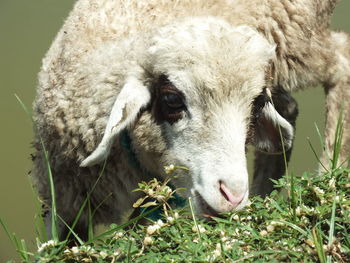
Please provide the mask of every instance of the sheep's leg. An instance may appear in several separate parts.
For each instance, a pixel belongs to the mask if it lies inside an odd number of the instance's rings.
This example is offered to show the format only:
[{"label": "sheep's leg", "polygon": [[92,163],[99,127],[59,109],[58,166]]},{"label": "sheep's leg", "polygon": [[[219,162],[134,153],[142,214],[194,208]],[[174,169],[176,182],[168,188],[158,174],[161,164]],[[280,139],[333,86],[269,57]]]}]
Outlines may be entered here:
[{"label": "sheep's leg", "polygon": [[[321,158],[322,167],[320,164],[320,170],[323,171],[323,165],[328,169],[334,167],[338,167],[339,165],[346,166],[349,157],[350,141],[350,38],[348,34],[340,32],[331,32],[331,40],[332,46],[330,49],[334,51],[333,58],[335,61],[334,65],[328,66],[328,79],[325,84],[326,100],[325,133],[324,148],[325,146],[324,152]],[[337,126],[340,116],[342,114],[342,120],[343,132],[342,136],[341,147],[338,151],[340,154],[336,164],[335,162],[334,157],[335,142]]]},{"label": "sheep's leg", "polygon": [[[285,153],[273,155],[264,153],[256,150],[255,153],[255,161],[254,166],[255,166],[253,183],[251,192],[258,195],[265,196],[270,193],[273,189],[273,182],[269,179],[274,179],[276,180],[280,178],[285,174],[286,166],[285,164],[289,162],[292,150],[292,148]],[[274,90],[272,97],[276,109],[279,113],[282,116],[291,123],[295,130],[296,123],[296,119],[298,114],[298,110],[297,103],[291,95],[280,87],[279,87]]]}]

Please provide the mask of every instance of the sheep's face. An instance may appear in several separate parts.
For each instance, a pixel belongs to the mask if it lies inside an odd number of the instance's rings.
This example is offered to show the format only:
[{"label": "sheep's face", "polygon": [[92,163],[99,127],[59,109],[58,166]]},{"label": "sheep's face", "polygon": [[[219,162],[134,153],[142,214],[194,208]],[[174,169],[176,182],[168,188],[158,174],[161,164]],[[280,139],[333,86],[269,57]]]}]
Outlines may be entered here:
[{"label": "sheep's face", "polygon": [[181,170],[174,181],[178,187],[184,187],[189,190],[187,195],[193,195],[198,211],[210,214],[242,208],[248,200],[248,175],[246,165],[245,148],[250,118],[250,102],[246,102],[246,107],[242,103],[241,98],[233,94],[223,97],[219,86],[209,92],[203,85],[196,90],[190,80],[183,82],[184,74],[181,79],[169,73],[169,76],[161,75],[155,87],[156,93],[152,106],[151,113],[157,125],[161,126],[161,139],[165,144],[160,163],[187,166],[189,170],[188,175]]},{"label": "sheep's face", "polygon": [[[234,27],[216,18],[193,18],[186,21],[166,26],[160,30],[152,40],[142,67],[147,69],[147,80],[142,80],[136,75],[130,76],[117,99],[111,115],[113,122],[107,125],[105,136],[97,150],[83,164],[90,164],[105,157],[105,149],[109,150],[111,138],[127,125],[134,121],[132,137],[135,148],[143,167],[156,174],[162,174],[162,166],[171,164],[189,167],[187,174],[182,170],[173,181],[176,187],[183,187],[187,189],[184,195],[193,196],[198,212],[213,214],[242,208],[247,203],[249,190],[245,151],[246,143],[250,140],[263,150],[273,152],[280,149],[279,138],[269,139],[272,129],[276,138],[276,123],[281,125],[287,149],[292,135],[291,127],[274,109],[268,99],[262,103],[256,98],[265,92],[265,71],[269,61],[274,56],[274,48],[257,32],[246,26]],[[254,107],[254,101],[261,104]],[[142,114],[137,117],[142,107]],[[267,131],[263,133],[264,125]],[[123,102],[127,98],[129,102]]]}]

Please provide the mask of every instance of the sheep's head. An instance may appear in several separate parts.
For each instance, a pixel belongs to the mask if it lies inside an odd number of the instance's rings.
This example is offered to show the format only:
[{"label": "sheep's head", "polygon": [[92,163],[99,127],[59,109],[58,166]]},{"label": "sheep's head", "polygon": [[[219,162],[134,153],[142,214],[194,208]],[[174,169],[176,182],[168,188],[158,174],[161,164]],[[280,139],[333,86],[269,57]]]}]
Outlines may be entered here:
[{"label": "sheep's head", "polygon": [[274,54],[274,46],[270,45],[259,33],[246,26],[232,26],[218,18],[195,18],[165,26],[158,31],[152,39],[145,58],[140,63],[141,70],[130,73],[113,107],[101,144],[81,165],[85,166],[95,164],[106,158],[114,140],[121,130],[130,125],[133,144],[142,165],[152,173],[161,174],[161,168],[167,164],[181,165],[189,168],[188,174],[179,176],[175,181],[175,186],[188,188],[186,194],[194,197],[198,212],[213,214],[243,208],[248,199],[249,190],[246,160],[246,143],[251,142],[264,151],[274,153],[290,147],[293,134],[293,127],[275,111],[266,86],[266,69]]}]

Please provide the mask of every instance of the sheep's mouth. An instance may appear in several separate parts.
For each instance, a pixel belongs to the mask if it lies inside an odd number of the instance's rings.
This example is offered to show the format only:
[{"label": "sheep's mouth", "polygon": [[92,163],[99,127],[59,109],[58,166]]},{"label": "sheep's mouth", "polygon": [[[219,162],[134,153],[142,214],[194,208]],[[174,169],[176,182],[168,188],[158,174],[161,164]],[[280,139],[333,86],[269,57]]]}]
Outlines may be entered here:
[{"label": "sheep's mouth", "polygon": [[196,191],[196,195],[198,204],[201,210],[201,214],[200,215],[208,218],[215,217],[219,217],[219,215],[217,211],[208,204],[205,200],[200,194],[200,193]]}]

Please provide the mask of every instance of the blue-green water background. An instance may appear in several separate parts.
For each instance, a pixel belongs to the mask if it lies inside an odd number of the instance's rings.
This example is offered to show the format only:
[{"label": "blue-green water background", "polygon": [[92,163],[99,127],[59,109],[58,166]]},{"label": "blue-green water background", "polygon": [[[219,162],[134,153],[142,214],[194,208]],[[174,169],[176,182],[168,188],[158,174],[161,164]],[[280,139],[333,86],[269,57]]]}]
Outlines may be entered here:
[{"label": "blue-green water background", "polygon": [[[30,248],[35,249],[34,216],[36,212],[34,197],[27,174],[31,167],[30,154],[32,150],[30,146],[32,139],[32,128],[30,120],[17,101],[14,94],[18,95],[30,109],[34,97],[37,77],[42,58],[75,1],[71,0],[0,0],[0,135],[0,164],[1,170],[0,193],[0,216],[6,223],[11,231],[27,241]],[[314,126],[315,122],[322,130],[324,125],[323,110],[324,97],[322,89],[316,88],[295,94],[299,104],[300,115],[297,125],[297,137],[291,163],[290,170],[297,174],[306,171],[312,171],[316,169],[317,163],[307,142],[308,136],[316,149],[320,151],[319,141]],[[350,32],[350,1],[344,0],[337,7],[333,20],[332,27]],[[0,228],[0,263],[12,258],[18,258],[14,248],[6,237],[4,231]]]}]

